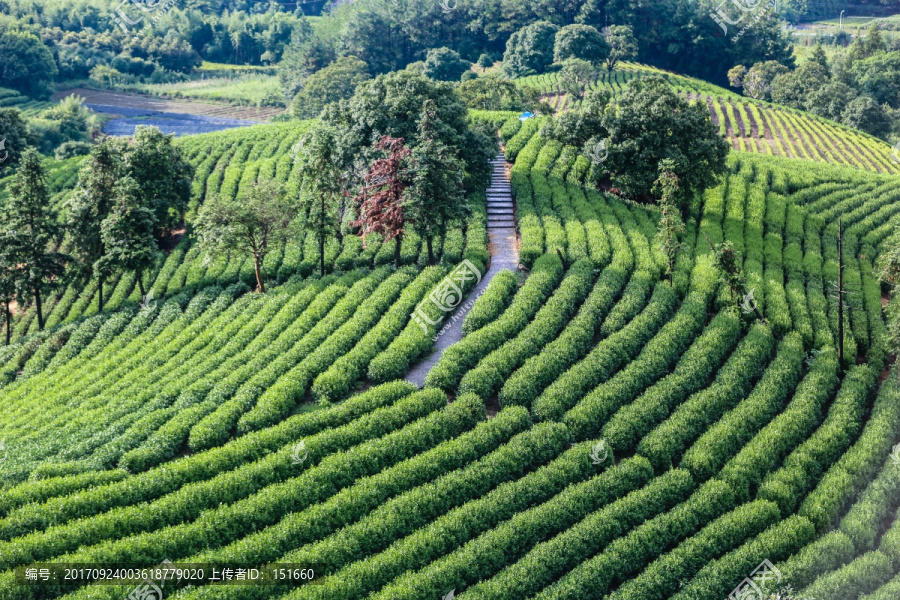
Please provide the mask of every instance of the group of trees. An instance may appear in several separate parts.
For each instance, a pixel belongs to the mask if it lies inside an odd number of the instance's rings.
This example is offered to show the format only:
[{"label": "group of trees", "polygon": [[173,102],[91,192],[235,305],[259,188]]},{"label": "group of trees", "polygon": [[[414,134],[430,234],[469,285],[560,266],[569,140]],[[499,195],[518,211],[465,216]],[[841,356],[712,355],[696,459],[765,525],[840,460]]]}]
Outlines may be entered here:
[{"label": "group of trees", "polygon": [[[384,2],[380,0],[357,0],[338,4],[313,31],[314,40],[303,39],[304,51],[311,65],[328,54],[356,56],[370,65],[370,73],[376,74],[404,68],[407,64],[423,60],[430,49],[444,46],[459,53],[466,60],[475,61],[485,54],[497,59],[510,47],[541,45],[554,49],[555,29],[577,24],[601,30],[613,24],[630,27],[639,50],[637,59],[657,66],[724,83],[724,72],[733,64],[752,64],[766,60],[791,60],[790,44],[777,19],[761,19],[753,25],[753,36],[743,36],[736,42],[725,36],[709,15],[714,5],[686,0],[658,3],[612,2],[597,0],[574,0],[563,3],[553,0],[489,0],[475,3],[460,3],[450,12],[443,11],[439,2]],[[512,69],[535,69],[538,73],[545,58],[514,52],[518,56]],[[539,27],[530,27],[537,22],[545,23]],[[601,46],[586,51],[603,50]]]},{"label": "group of trees", "polygon": [[606,36],[590,25],[572,24],[561,28],[547,21],[537,21],[513,33],[507,42],[503,60],[503,70],[512,77],[517,77],[546,72],[553,63],[565,65],[587,65],[592,68],[599,68],[601,64],[610,72],[620,60],[638,56],[638,42],[631,27],[626,25],[615,25],[605,28]]},{"label": "group of trees", "polygon": [[97,116],[83,106],[83,100],[76,96],[69,96],[53,106],[30,118],[25,118],[18,108],[0,108],[0,139],[5,139],[5,153],[9,154],[0,166],[0,177],[4,176],[18,164],[22,152],[29,146],[35,147],[44,154],[55,154],[59,159],[86,154],[90,148],[89,142],[100,132]]},{"label": "group of trees", "polygon": [[728,72],[729,83],[734,87],[742,88],[745,95],[758,99],[767,100],[805,110],[886,139],[896,128],[894,124],[895,111],[900,110],[900,51],[888,52],[877,26],[873,25],[866,35],[857,36],[847,51],[836,54],[830,62],[821,46],[815,48],[810,59],[794,70],[776,61],[760,62],[749,68],[739,64]]},{"label": "group of trees", "polygon": [[[541,134],[581,148],[594,163],[591,172],[592,179],[598,184],[608,176],[615,187],[624,195],[641,201],[664,196],[686,215],[698,192],[714,184],[716,178],[724,172],[729,147],[711,123],[706,105],[687,101],[679,97],[662,77],[653,75],[633,80],[625,88],[613,107],[609,105],[609,93],[601,88],[587,93],[580,109],[566,112],[547,122],[541,129]],[[602,141],[606,149],[603,162],[595,161],[595,150]]]},{"label": "group of trees", "polygon": [[468,213],[465,193],[486,184],[490,174],[488,160],[498,152],[496,135],[485,126],[468,122],[466,107],[451,84],[432,80],[414,71],[398,71],[362,83],[352,97],[326,106],[321,119],[298,141],[297,166],[302,182],[298,199],[288,198],[286,188],[275,183],[258,184],[234,200],[220,197],[209,199],[199,211],[196,227],[201,241],[206,247],[247,252],[255,261],[258,290],[265,291],[263,265],[266,254],[302,230],[315,236],[319,247],[320,273],[325,274],[325,246],[328,239],[342,241],[344,234],[375,235],[395,243],[395,264],[399,264],[400,249],[407,227],[425,240],[430,264],[435,261],[434,242],[442,237],[451,225],[460,223]]},{"label": "group of trees", "polygon": [[80,172],[76,188],[61,208],[52,204],[40,153],[30,147],[23,152],[0,216],[0,301],[4,307],[8,344],[10,333],[11,303],[16,300],[20,304],[33,300],[40,330],[44,327],[42,303],[47,294],[68,281],[85,281],[93,276],[99,279],[99,307],[103,308],[103,282],[118,272],[135,271],[141,295],[145,294],[142,273],[154,264],[160,237],[179,222],[189,200],[192,169],[174,145],[172,137],[161,134],[157,128],[138,128],[133,140],[106,138],[94,147]]}]

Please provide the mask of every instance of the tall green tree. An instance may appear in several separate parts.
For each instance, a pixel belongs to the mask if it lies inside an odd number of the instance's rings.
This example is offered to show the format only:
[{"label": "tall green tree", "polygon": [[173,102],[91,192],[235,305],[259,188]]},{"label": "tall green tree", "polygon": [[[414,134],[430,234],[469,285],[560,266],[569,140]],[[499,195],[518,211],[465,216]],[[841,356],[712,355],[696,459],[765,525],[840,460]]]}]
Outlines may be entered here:
[{"label": "tall green tree", "polygon": [[16,270],[18,266],[12,251],[15,237],[11,231],[0,231],[0,303],[3,307],[3,320],[6,331],[6,345],[11,344],[12,313],[11,306],[16,297]]},{"label": "tall green tree", "polygon": [[436,133],[443,143],[453,149],[465,163],[467,190],[485,186],[490,176],[490,167],[486,159],[496,155],[496,132],[485,136],[485,131],[477,124],[470,123],[466,106],[456,91],[454,84],[432,80],[421,74],[409,71],[400,71],[379,76],[360,85],[351,99],[327,106],[322,115],[323,122],[339,130],[340,134],[336,136],[340,147],[334,151],[347,164],[348,158],[370,150],[375,142],[385,136],[403,139],[408,147],[414,147],[419,143],[417,130],[419,117],[426,100],[433,100],[439,124]]},{"label": "tall green tree", "polygon": [[15,265],[14,274],[15,286],[21,296],[30,293],[34,298],[39,330],[43,330],[44,322],[42,301],[44,296],[58,286],[65,271],[66,257],[52,248],[59,242],[60,229],[57,223],[57,215],[50,203],[50,196],[40,155],[34,149],[27,149],[22,156],[22,162],[9,188],[9,196],[2,210],[3,237],[8,243],[9,261]]},{"label": "tall green tree", "polygon": [[655,191],[659,197],[658,201],[661,211],[661,215],[658,226],[657,240],[659,248],[666,258],[666,268],[665,272],[670,282],[670,287],[674,285],[673,278],[678,251],[682,247],[678,239],[685,229],[677,201],[679,184],[677,175],[674,173],[675,163],[669,159],[664,159],[659,166],[659,176],[655,183]]},{"label": "tall green tree", "polygon": [[4,31],[0,28],[0,54],[3,58],[0,67],[0,87],[12,88],[31,96],[44,97],[49,95],[58,72],[53,55],[48,47],[35,34],[11,29]]},{"label": "tall green tree", "polygon": [[125,157],[126,171],[137,183],[140,191],[140,205],[153,211],[158,229],[157,234],[161,236],[166,230],[174,229],[181,221],[190,199],[191,185],[194,169],[184,158],[182,152],[174,143],[174,136],[163,134],[158,128],[139,126],[135,132],[133,145],[130,145]]},{"label": "tall green tree", "polygon": [[0,177],[6,176],[19,162],[23,153],[27,147],[29,140],[27,124],[20,111],[16,108],[0,108]]},{"label": "tall green tree", "polygon": [[513,111],[520,111],[529,110],[533,112],[537,111],[541,99],[539,90],[532,87],[519,86],[513,81],[495,74],[491,74],[461,83],[457,90],[460,97],[469,108],[498,111],[504,110]]},{"label": "tall green tree", "polygon": [[564,144],[583,148],[591,138],[603,139],[609,136],[604,124],[605,112],[612,96],[607,88],[598,87],[587,92],[580,108],[576,110],[568,110],[550,119],[546,119],[542,125],[540,131],[541,136],[558,140]]},{"label": "tall green tree", "polygon": [[841,121],[845,125],[862,130],[872,135],[886,139],[891,130],[891,120],[884,108],[871,98],[867,96],[861,96],[849,102],[843,112]]},{"label": "tall green tree", "polygon": [[341,154],[342,140],[337,128],[325,124],[320,124],[307,131],[301,139],[297,159],[297,168],[302,179],[299,209],[304,218],[302,225],[305,230],[314,234],[318,241],[321,276],[325,275],[325,244],[328,237],[339,236],[341,207],[344,202],[343,177],[343,158]]},{"label": "tall green tree", "polygon": [[301,91],[295,96],[291,106],[292,115],[301,119],[310,119],[318,117],[327,104],[351,97],[359,84],[369,79],[368,66],[364,61],[352,56],[345,56],[310,76],[304,81]]},{"label": "tall green tree", "polygon": [[412,180],[404,201],[406,217],[416,232],[426,241],[429,265],[433,265],[435,260],[433,247],[434,239],[445,236],[450,223],[461,221],[470,212],[465,200],[462,164],[450,148],[443,144],[436,134],[437,120],[433,102],[428,101],[423,109],[418,130],[420,143],[412,152]]},{"label": "tall green tree", "polygon": [[554,62],[561,63],[570,58],[577,58],[598,66],[607,58],[610,52],[610,47],[603,35],[595,28],[589,25],[573,24],[561,28],[555,37],[554,54]]},{"label": "tall green tree", "polygon": [[875,268],[876,274],[881,282],[885,283],[890,287],[892,299],[886,310],[887,324],[887,337],[886,342],[890,353],[900,357],[900,230],[895,230],[894,234],[884,243],[884,250],[877,260]]},{"label": "tall green tree", "polygon": [[613,25],[608,28],[608,32],[606,37],[606,41],[609,47],[609,52],[605,60],[605,65],[608,72],[611,72],[620,61],[636,57],[639,51],[639,47],[638,42],[634,35],[632,27],[627,25]]},{"label": "tall green tree", "polygon": [[124,150],[124,144],[112,138],[107,138],[92,149],[90,156],[85,162],[79,173],[79,180],[75,190],[66,202],[66,225],[69,247],[82,266],[81,275],[85,278],[95,275],[99,280],[99,311],[104,309],[103,284],[111,273],[101,261],[107,251],[101,232],[102,225],[116,201],[117,192],[116,187],[122,176],[121,156]]},{"label": "tall green tree", "polygon": [[870,96],[880,104],[887,104],[894,108],[900,108],[900,52],[896,51],[878,54],[869,58],[854,62],[850,71],[855,87],[863,94]]},{"label": "tall green tree", "polygon": [[457,51],[445,47],[430,49],[427,54],[423,70],[424,75],[432,79],[442,81],[459,81],[463,74],[467,72],[471,69],[471,63],[462,59]]},{"label": "tall green tree", "polygon": [[577,58],[569,58],[564,61],[560,74],[560,80],[562,89],[572,96],[580,98],[584,89],[595,77],[596,73],[590,62]]},{"label": "tall green tree", "polygon": [[508,40],[503,59],[503,70],[512,77],[519,77],[536,73],[544,73],[554,60],[554,50],[556,34],[559,30],[558,26],[546,21],[537,21],[513,33]]},{"label": "tall green tree", "polygon": [[272,250],[284,247],[297,213],[296,206],[287,196],[283,185],[274,180],[268,180],[254,185],[235,199],[218,196],[207,202],[200,209],[197,222],[197,228],[201,245],[208,251],[222,250],[242,252],[250,255],[253,259],[258,292],[266,293],[265,280],[262,266],[265,258]]},{"label": "tall green tree", "polygon": [[152,210],[142,205],[140,197],[140,188],[133,178],[126,176],[117,183],[114,190],[115,202],[101,225],[100,238],[106,253],[98,260],[95,270],[99,274],[123,271],[131,271],[135,273],[141,296],[146,296],[143,279],[144,273],[153,266],[157,251],[155,232],[157,228],[155,215]]},{"label": "tall green tree", "polygon": [[630,82],[617,100],[617,110],[605,112],[603,123],[609,134],[607,145],[609,153],[604,165],[612,177],[613,183],[631,197],[637,199],[652,198],[652,190],[658,175],[658,165],[665,159],[672,161],[670,170],[678,179],[679,184],[675,197],[683,214],[687,214],[691,201],[701,192],[715,183],[717,178],[726,171],[726,160],[730,147],[719,135],[709,118],[706,103],[688,102],[678,96],[661,76],[648,76]]}]

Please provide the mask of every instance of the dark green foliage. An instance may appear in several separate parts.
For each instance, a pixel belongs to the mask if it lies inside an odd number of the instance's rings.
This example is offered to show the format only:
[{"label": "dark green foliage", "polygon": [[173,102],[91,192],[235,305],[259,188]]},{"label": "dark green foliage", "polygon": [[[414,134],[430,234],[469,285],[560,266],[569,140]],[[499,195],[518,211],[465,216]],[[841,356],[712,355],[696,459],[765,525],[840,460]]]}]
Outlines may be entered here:
[{"label": "dark green foliage", "polygon": [[463,74],[471,69],[471,63],[462,59],[458,52],[445,47],[430,49],[426,56],[423,73],[432,79],[440,81],[459,81]]},{"label": "dark green foliage", "polygon": [[724,173],[729,146],[718,134],[710,121],[707,106],[696,103],[688,103],[677,96],[670,86],[661,77],[649,76],[630,82],[617,100],[618,111],[605,115],[604,124],[609,133],[607,144],[609,154],[603,166],[611,174],[613,182],[632,198],[646,198],[652,194],[653,185],[658,176],[658,166],[663,159],[669,159],[675,165],[669,170],[679,178],[680,204],[684,212],[687,201],[715,183],[717,177]]},{"label": "dark green foliage", "polygon": [[351,97],[359,84],[369,79],[368,65],[354,56],[344,56],[307,78],[303,83],[303,88],[294,98],[291,104],[291,112],[296,118],[303,119],[317,118],[327,104]]},{"label": "dark green foliage", "polygon": [[589,25],[574,24],[564,27],[556,34],[554,48],[554,62],[561,63],[570,58],[578,58],[597,66],[609,57],[610,47],[606,40],[596,28]]},{"label": "dark green foliage", "polygon": [[3,143],[0,149],[0,159],[4,159],[0,166],[0,176],[6,176],[19,162],[29,143],[27,124],[20,111],[16,108],[0,108],[0,139]]},{"label": "dark green foliage", "polygon": [[554,46],[559,27],[547,21],[537,21],[512,34],[508,39],[503,59],[503,70],[512,77],[519,77],[536,73],[543,73],[554,61]]},{"label": "dark green foliage", "polygon": [[[50,50],[37,35],[24,31],[0,27],[0,56],[3,56],[3,64],[0,68],[0,86],[16,89],[32,96],[47,96],[51,91],[58,72],[53,55]],[[5,136],[6,130],[0,130]]]}]

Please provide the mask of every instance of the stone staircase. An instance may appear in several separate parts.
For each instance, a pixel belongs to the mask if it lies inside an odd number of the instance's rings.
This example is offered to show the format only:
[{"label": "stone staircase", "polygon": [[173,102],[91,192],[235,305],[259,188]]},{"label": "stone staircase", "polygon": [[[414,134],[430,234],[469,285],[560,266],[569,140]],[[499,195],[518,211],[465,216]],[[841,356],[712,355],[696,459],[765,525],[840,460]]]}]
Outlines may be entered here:
[{"label": "stone staircase", "polygon": [[514,213],[514,207],[509,180],[506,176],[506,158],[501,154],[492,161],[493,171],[491,183],[486,192],[487,200],[487,215],[488,231],[510,229],[515,230],[516,225]]}]

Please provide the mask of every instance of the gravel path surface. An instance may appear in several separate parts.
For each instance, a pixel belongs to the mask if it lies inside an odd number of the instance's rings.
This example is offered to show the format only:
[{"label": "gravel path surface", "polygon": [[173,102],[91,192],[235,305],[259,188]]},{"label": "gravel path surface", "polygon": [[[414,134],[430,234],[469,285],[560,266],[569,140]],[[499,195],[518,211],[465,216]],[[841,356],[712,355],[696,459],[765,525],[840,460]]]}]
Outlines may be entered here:
[{"label": "gravel path surface", "polygon": [[[490,266],[479,283],[469,295],[469,299],[477,298],[487,287],[493,277],[503,269],[516,270],[518,266],[518,240],[515,225],[513,203],[509,178],[508,166],[503,154],[494,159],[492,181],[487,191],[489,251],[491,256]],[[420,387],[424,385],[426,375],[439,360],[445,348],[461,340],[463,336],[462,329],[463,317],[453,321],[451,316],[451,325],[435,342],[436,350],[416,364],[408,373],[406,379]],[[465,311],[465,303],[461,303],[456,312]]]}]

